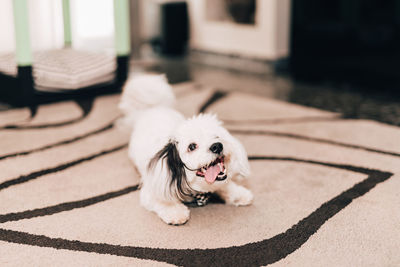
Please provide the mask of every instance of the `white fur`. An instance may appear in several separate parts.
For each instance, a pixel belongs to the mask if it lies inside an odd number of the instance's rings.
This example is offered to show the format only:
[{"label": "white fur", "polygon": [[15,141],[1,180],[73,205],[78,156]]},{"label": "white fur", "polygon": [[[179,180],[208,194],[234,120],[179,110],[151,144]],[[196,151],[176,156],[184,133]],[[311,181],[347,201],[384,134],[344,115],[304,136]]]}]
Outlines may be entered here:
[{"label": "white fur", "polygon": [[133,126],[135,121],[141,116],[141,112],[153,107],[172,107],[175,102],[175,97],[170,86],[167,81],[165,75],[139,75],[127,81],[124,88],[118,108],[122,111],[124,117],[118,121],[118,125],[122,128],[126,127],[130,130]]},{"label": "white fur", "polygon": [[[125,116],[122,123],[133,125],[133,130],[130,141],[129,150],[129,156],[140,172],[142,185],[140,196],[141,203],[145,208],[158,214],[161,219],[169,224],[183,224],[189,219],[190,211],[182,202],[189,199],[180,197],[175,187],[170,185],[171,179],[171,171],[168,164],[166,154],[158,160],[156,155],[165,148],[167,144],[176,149],[182,162],[185,166],[184,171],[187,183],[194,192],[214,192],[220,195],[228,204],[238,205],[249,205],[253,199],[252,192],[234,182],[240,178],[249,177],[250,171],[246,151],[239,141],[230,134],[222,125],[215,115],[202,114],[186,119],[172,107],[175,100],[172,90],[165,77],[161,75],[146,75],[131,79],[125,86],[119,106]],[[223,144],[223,156],[224,154],[227,179],[208,184],[203,177],[196,176],[196,170],[216,160],[218,156],[210,151],[210,146],[217,142]],[[193,151],[188,151],[188,145],[195,142],[198,147]],[[149,167],[151,160],[154,164]]]}]

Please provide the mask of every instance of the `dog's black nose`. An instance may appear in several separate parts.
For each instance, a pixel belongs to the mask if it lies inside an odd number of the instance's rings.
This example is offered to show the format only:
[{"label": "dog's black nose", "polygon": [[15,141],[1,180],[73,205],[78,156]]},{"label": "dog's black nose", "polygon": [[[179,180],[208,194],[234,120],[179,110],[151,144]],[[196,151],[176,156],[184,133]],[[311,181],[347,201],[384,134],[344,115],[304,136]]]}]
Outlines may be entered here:
[{"label": "dog's black nose", "polygon": [[223,148],[223,147],[222,143],[218,142],[213,144],[212,144],[210,148],[210,151],[216,154],[218,154],[222,152]]}]

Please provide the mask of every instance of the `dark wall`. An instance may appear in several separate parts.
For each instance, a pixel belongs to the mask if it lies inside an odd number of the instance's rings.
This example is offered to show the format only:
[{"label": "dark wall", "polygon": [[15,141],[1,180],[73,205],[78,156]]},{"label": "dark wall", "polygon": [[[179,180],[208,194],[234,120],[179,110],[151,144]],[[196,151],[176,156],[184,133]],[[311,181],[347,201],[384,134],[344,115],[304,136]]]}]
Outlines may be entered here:
[{"label": "dark wall", "polygon": [[292,13],[291,56],[290,60],[292,73],[296,78],[309,80],[322,79],[330,79],[353,82],[368,85],[375,85],[384,83],[384,86],[396,88],[400,85],[400,0],[331,0],[327,1],[315,0],[292,0]]}]

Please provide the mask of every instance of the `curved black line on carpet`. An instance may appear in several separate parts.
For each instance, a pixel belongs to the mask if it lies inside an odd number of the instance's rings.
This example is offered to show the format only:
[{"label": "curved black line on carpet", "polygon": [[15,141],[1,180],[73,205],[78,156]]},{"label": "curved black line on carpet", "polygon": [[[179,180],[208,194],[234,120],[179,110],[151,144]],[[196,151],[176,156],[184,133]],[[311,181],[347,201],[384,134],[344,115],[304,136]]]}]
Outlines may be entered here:
[{"label": "curved black line on carpet", "polygon": [[17,231],[0,229],[0,240],[20,244],[24,244],[42,247],[46,247],[76,251],[82,251],[152,260],[170,263],[182,266],[205,266],[209,265],[226,266],[254,266],[267,265],[279,261],[299,248],[329,219],[335,215],[348,205],[355,199],[362,196],[368,192],[378,184],[383,182],[390,178],[393,174],[389,172],[385,172],[373,169],[369,169],[350,165],[346,165],[284,157],[250,156],[249,160],[280,160],[315,164],[334,168],[343,169],[368,175],[368,177],[359,183],[323,204],[316,210],[293,226],[285,232],[268,239],[243,245],[224,248],[210,249],[168,249],[114,245],[101,243],[84,242],[59,238],[54,238]]},{"label": "curved black line on carpet", "polygon": [[[94,98],[89,98],[85,99],[76,99],[75,101],[78,106],[82,111],[82,113],[79,117],[72,119],[64,121],[44,124],[28,125],[8,125],[0,127],[0,130],[19,130],[36,129],[40,129],[53,128],[65,126],[73,124],[83,120],[84,119],[88,116],[92,109],[94,101]],[[33,112],[31,116],[35,116],[36,115],[36,111]]]},{"label": "curved black line on carpet", "polygon": [[129,145],[125,144],[106,150],[102,151],[98,153],[82,158],[66,163],[50,168],[30,173],[26,175],[22,175],[16,178],[10,179],[4,182],[0,183],[0,191],[9,187],[12,186],[27,182],[47,174],[58,172],[69,168],[82,163],[96,158],[102,156],[115,152],[127,147]]},{"label": "curved black line on carpet", "polygon": [[84,119],[84,118],[82,115],[77,118],[72,119],[70,120],[59,122],[46,124],[26,125],[8,125],[1,127],[0,126],[0,130],[19,130],[36,129],[40,129],[53,128],[65,126],[73,124],[78,122]]},{"label": "curved black line on carpet", "polygon": [[83,114],[82,117],[87,117],[90,113],[92,111],[95,99],[95,97],[92,97],[88,98],[78,98],[74,100],[77,105],[81,108]]},{"label": "curved black line on carpet", "polygon": [[36,115],[38,110],[38,106],[36,105],[32,105],[28,107],[30,112],[30,119],[33,119]]},{"label": "curved black line on carpet", "polygon": [[294,123],[315,122],[336,121],[345,119],[340,116],[328,117],[320,117],[322,116],[317,117],[313,117],[309,116],[310,117],[291,118],[269,119],[258,119],[250,120],[252,119],[244,120],[231,120],[221,119],[224,123],[225,124],[230,124],[234,125],[237,124],[258,124],[256,125],[263,124],[277,124]]},{"label": "curved black line on carpet", "polygon": [[99,129],[92,131],[89,132],[82,135],[77,136],[73,138],[65,140],[33,149],[20,152],[13,153],[0,156],[0,160],[2,160],[13,157],[29,155],[29,154],[42,151],[56,147],[64,145],[73,143],[97,134],[104,132],[113,128],[115,119],[112,122],[105,126]]},{"label": "curved black line on carpet", "polygon": [[215,91],[213,95],[207,100],[205,102],[200,108],[199,111],[199,113],[202,113],[206,111],[211,105],[217,102],[228,95],[228,93],[227,92],[219,91]]},{"label": "curved black line on carpet", "polygon": [[[6,104],[6,106],[2,106],[5,104],[0,102],[0,112],[10,111],[13,110],[17,109],[21,109],[21,107],[11,106]],[[26,107],[28,110],[29,108],[30,116],[32,118],[36,115],[37,111],[37,106],[33,105]]]},{"label": "curved black line on carpet", "polygon": [[59,122],[45,124],[27,125],[8,125],[1,127],[0,126],[0,130],[19,130],[36,129],[40,129],[53,128],[65,126],[73,124],[78,122],[84,119],[86,117],[83,117],[82,115],[77,118],[72,119],[70,120]]},{"label": "curved black line on carpet", "polygon": [[[80,208],[95,204],[102,201],[108,200],[110,198],[104,197],[110,195],[115,197],[123,195],[125,193],[119,194],[123,192],[129,193],[131,191],[126,191],[126,188],[118,191],[112,192],[97,196],[87,199],[77,201],[62,203],[56,205],[34,210],[28,210],[16,213],[12,213],[0,215],[0,224],[9,221],[14,221],[22,219],[32,218],[42,216],[50,215],[71,209]],[[290,161],[303,163],[316,164],[329,167],[338,168],[361,173],[369,175],[370,171],[369,169],[361,168],[356,168],[350,165],[338,165],[310,160],[305,160],[289,157],[263,156],[250,156],[247,158],[251,161],[263,160],[276,161]],[[219,200],[212,203],[224,203]],[[135,186],[137,190],[138,185]]]},{"label": "curved black line on carpet", "polygon": [[176,98],[182,98],[196,93],[200,91],[205,89],[203,85],[199,84],[195,84],[191,87],[193,87],[193,89],[186,90],[183,92],[179,92],[181,93],[174,92]]},{"label": "curved black line on carpet", "polygon": [[295,134],[278,132],[265,130],[247,130],[229,129],[229,132],[235,134],[250,135],[254,135],[284,137],[313,142],[326,144],[355,149],[387,155],[391,156],[400,157],[400,153],[382,150],[356,145],[345,143],[330,140],[326,139],[304,136]]},{"label": "curved black line on carpet", "polygon": [[82,208],[96,204],[107,200],[121,196],[137,190],[139,187],[139,185],[133,185],[135,186],[130,186],[117,191],[109,192],[104,194],[89,198],[81,200],[63,203],[39,209],[29,210],[21,212],[11,213],[0,215],[0,223],[3,223],[11,221],[16,221],[24,219],[29,219],[42,216],[46,216],[79,208]]},{"label": "curved black line on carpet", "polygon": [[[31,210],[27,210],[19,212],[16,212],[0,215],[0,223],[3,223],[13,221],[17,221],[25,219],[30,219],[38,217],[47,216],[70,210],[82,208],[106,201],[113,198],[119,197],[139,189],[140,185],[138,184],[136,185],[127,187],[123,189],[116,191],[110,192],[85,199],[74,201],[61,203],[56,205]],[[225,203],[218,195],[212,195],[208,203],[221,204]],[[185,203],[188,207],[196,208],[201,207],[196,204],[192,203]]]}]

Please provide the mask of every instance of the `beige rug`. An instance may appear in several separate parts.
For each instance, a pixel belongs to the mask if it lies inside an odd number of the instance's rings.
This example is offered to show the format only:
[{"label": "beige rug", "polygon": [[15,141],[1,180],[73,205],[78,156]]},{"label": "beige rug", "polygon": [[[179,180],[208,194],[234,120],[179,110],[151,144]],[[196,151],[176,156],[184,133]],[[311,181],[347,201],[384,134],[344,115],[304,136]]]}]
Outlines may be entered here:
[{"label": "beige rug", "polygon": [[373,121],[340,119],[340,115],[319,110],[239,93],[221,93],[209,88],[188,83],[175,86],[179,100],[178,109],[188,116],[203,110],[217,113],[226,125],[243,143],[248,151],[253,175],[247,186],[256,194],[254,204],[248,207],[234,207],[222,204],[212,203],[200,208],[191,208],[191,219],[187,224],[177,227],[164,224],[156,215],[140,208],[138,198],[138,175],[127,157],[126,147],[128,136],[113,127],[113,123],[120,114],[117,109],[118,95],[99,97],[93,101],[66,102],[42,106],[32,119],[27,109],[17,109],[0,112],[0,266],[161,266],[170,264],[184,266],[345,266],[400,266],[400,129]]}]

